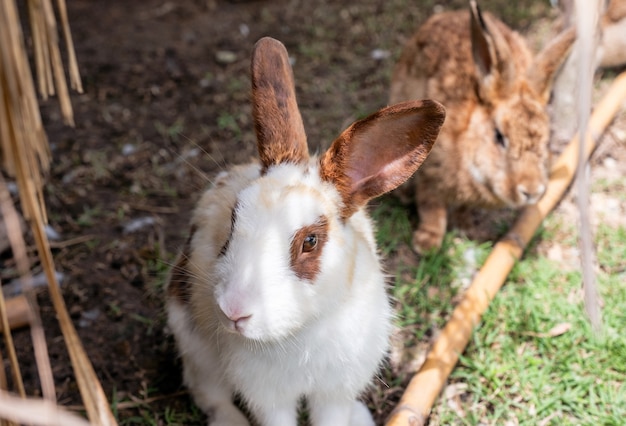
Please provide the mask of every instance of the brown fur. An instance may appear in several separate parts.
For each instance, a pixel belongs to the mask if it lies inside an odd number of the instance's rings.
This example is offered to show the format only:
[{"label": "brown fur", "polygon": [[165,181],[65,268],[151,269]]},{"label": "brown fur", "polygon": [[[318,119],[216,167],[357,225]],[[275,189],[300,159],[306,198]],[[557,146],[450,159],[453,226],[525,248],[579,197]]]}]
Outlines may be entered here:
[{"label": "brown fur", "polygon": [[192,224],[189,236],[186,241],[181,252],[178,257],[175,265],[171,270],[167,288],[167,293],[170,298],[177,300],[183,304],[187,304],[189,302],[191,295],[191,281],[190,279],[188,265],[191,253],[191,242],[197,230],[196,226]]},{"label": "brown fur", "polygon": [[[262,175],[270,166],[284,162],[290,162],[299,163],[307,161],[309,157],[306,137],[301,117],[296,100],[293,74],[286,49],[281,43],[274,39],[264,38],[259,41],[253,53],[251,67],[253,113],[259,153],[262,166]],[[267,70],[274,71],[268,74]]]},{"label": "brown fur", "polygon": [[609,22],[616,22],[626,18],[626,1],[622,0],[611,0],[608,5],[606,11],[604,19]]},{"label": "brown fur", "polygon": [[605,13],[601,18],[600,27],[602,32],[601,49],[602,53],[600,59],[599,66],[604,67],[612,67],[623,66],[626,62],[626,0],[611,0],[608,5]]},{"label": "brown fur", "polygon": [[445,118],[445,111],[441,105],[435,102],[424,100],[404,103],[385,108],[353,124],[338,137],[320,160],[322,179],[333,183],[341,194],[344,204],[341,218],[347,218],[371,199],[390,191],[408,179],[423,162],[433,146],[440,128]]},{"label": "brown fur", "polygon": [[[541,196],[547,183],[548,142],[549,130],[548,116],[545,111],[553,76],[568,52],[576,35],[571,31],[559,37],[534,59],[522,37],[489,13],[482,14],[472,1],[470,11],[452,11],[434,15],[421,26],[407,44],[393,74],[390,95],[390,103],[411,99],[430,98],[443,103],[447,110],[447,119],[431,154],[416,174],[416,196],[420,225],[413,238],[413,247],[420,252],[440,247],[447,225],[447,209],[451,206],[485,207],[489,208],[518,207],[534,202]],[[497,131],[503,136],[499,144]]]},{"label": "brown fur", "polygon": [[[313,282],[320,271],[320,262],[324,246],[328,239],[328,235],[329,221],[325,218],[321,218],[318,222],[312,225],[303,227],[296,232],[292,239],[290,249],[291,268],[300,279],[305,279]],[[307,236],[316,236],[317,244],[309,250],[303,250],[304,241]]]}]

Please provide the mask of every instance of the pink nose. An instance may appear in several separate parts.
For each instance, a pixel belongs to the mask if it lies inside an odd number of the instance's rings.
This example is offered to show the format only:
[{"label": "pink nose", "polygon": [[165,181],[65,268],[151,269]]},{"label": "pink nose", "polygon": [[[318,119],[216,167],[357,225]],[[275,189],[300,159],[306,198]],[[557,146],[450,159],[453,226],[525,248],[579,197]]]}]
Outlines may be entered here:
[{"label": "pink nose", "polygon": [[235,329],[241,333],[242,329],[251,317],[253,315],[234,315],[228,317],[229,319],[232,323]]},{"label": "pink nose", "polygon": [[237,303],[220,302],[218,305],[221,312],[228,321],[226,325],[229,329],[239,331],[237,332],[242,332],[243,328],[250,319],[252,314],[247,312],[247,311],[241,304]]}]

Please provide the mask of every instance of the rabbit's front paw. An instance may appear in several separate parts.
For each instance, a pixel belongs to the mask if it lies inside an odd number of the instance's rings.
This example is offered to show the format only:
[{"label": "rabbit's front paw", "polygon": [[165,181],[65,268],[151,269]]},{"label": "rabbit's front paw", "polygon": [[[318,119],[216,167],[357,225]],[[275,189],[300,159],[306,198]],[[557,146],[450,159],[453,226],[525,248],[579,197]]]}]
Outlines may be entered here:
[{"label": "rabbit's front paw", "polygon": [[350,419],[350,426],[375,426],[374,421],[370,412],[366,405],[360,401],[355,401],[352,408]]},{"label": "rabbit's front paw", "polygon": [[436,250],[441,247],[444,235],[440,233],[437,233],[423,229],[420,227],[414,232],[412,240],[412,247],[414,251],[420,254],[424,254],[430,251]]},{"label": "rabbit's front paw", "polygon": [[233,405],[229,403],[227,404],[222,404],[213,408],[211,411],[210,419],[207,426],[250,426],[249,422],[240,410]]}]

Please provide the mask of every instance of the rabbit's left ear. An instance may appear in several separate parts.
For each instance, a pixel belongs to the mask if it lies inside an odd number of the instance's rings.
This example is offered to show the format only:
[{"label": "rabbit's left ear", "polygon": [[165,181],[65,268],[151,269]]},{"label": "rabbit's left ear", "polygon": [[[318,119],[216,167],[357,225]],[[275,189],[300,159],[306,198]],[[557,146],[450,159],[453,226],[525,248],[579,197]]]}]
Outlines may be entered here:
[{"label": "rabbit's left ear", "polygon": [[296,101],[295,88],[293,74],[286,49],[282,43],[270,37],[264,37],[256,43],[253,51],[251,67],[253,116],[257,139],[257,144],[262,166],[262,174],[271,166],[285,162],[299,163],[308,161],[309,156],[305,132],[301,116]]},{"label": "rabbit's left ear", "polygon": [[494,97],[499,93],[508,92],[516,77],[514,63],[508,43],[495,28],[493,30],[488,26],[475,0],[470,1],[470,28],[472,55],[475,63],[478,77],[485,94],[490,97]]},{"label": "rabbit's left ear", "polygon": [[343,201],[342,218],[346,219],[371,199],[394,189],[408,179],[425,160],[435,142],[445,118],[445,110],[441,104],[430,100],[404,102],[382,109],[366,118],[355,122],[338,137],[320,159],[320,174],[322,179],[331,183],[338,189]]}]

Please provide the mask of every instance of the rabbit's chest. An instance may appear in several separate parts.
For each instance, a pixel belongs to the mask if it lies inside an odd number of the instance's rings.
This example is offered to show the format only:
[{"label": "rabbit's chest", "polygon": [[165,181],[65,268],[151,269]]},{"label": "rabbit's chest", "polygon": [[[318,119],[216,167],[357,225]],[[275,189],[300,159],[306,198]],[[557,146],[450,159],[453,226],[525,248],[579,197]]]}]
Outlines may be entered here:
[{"label": "rabbit's chest", "polygon": [[230,360],[239,359],[241,363],[235,363],[229,362],[225,370],[236,389],[245,394],[250,389],[253,393],[264,392],[286,392],[290,394],[306,395],[320,387],[325,387],[334,382],[340,383],[348,378],[351,373],[347,365],[354,360],[356,355],[347,344],[338,345],[325,341],[309,342],[305,343],[293,341],[288,341],[269,349],[251,348],[239,348],[231,355]]},{"label": "rabbit's chest", "polygon": [[261,395],[275,401],[296,396],[305,396],[320,392],[345,396],[358,392],[370,379],[372,373],[376,370],[388,347],[389,323],[389,309],[386,301],[380,305],[380,313],[362,321],[362,327],[357,333],[353,327],[337,327],[338,322],[306,330],[303,334],[268,347],[238,346],[230,356],[225,371],[234,388],[243,394],[249,400]]}]

